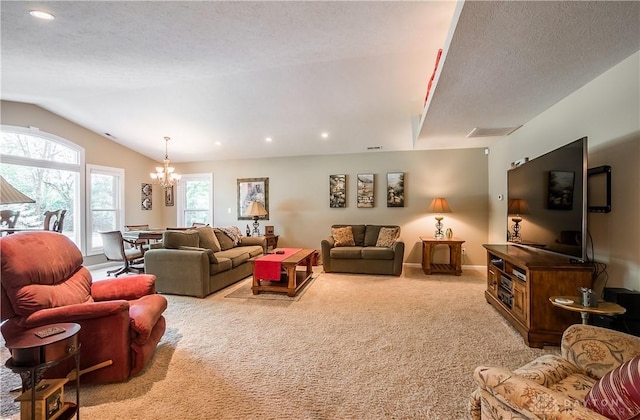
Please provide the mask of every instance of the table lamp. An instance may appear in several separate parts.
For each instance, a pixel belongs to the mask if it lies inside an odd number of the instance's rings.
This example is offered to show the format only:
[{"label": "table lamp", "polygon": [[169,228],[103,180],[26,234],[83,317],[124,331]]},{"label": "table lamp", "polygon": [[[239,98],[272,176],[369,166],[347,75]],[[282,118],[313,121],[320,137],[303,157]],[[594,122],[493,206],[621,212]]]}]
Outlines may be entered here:
[{"label": "table lamp", "polygon": [[433,238],[440,239],[444,239],[444,235],[442,230],[443,224],[442,225],[443,216],[440,214],[446,213],[450,213],[452,212],[445,198],[434,198],[429,207],[428,212],[437,214],[435,215],[436,222],[436,230]]},{"label": "table lamp", "polygon": [[520,215],[525,214],[529,214],[529,209],[526,200],[522,199],[509,199],[508,208],[508,214],[515,216],[511,219],[514,223],[513,227],[512,225],[513,232],[511,235],[510,241],[516,243],[521,243],[522,239],[520,233],[521,228],[520,223],[522,219]]},{"label": "table lamp", "polygon": [[267,215],[268,213],[262,203],[257,201],[251,201],[247,208],[246,215],[252,216],[254,220],[253,227],[252,236],[260,236],[259,229],[259,223],[258,221],[259,217]]}]

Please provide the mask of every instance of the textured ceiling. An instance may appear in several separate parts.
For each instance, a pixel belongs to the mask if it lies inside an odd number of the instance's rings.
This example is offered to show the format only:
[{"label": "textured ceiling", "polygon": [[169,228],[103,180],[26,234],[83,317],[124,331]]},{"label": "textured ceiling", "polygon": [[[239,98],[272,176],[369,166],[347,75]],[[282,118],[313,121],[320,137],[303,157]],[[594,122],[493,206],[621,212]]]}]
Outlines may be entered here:
[{"label": "textured ceiling", "polygon": [[557,102],[640,49],[640,2],[522,1],[465,2],[448,46],[444,65],[433,97],[426,113],[416,147],[426,149],[454,144],[467,147],[490,145],[492,138],[459,140],[476,128],[519,127]]},{"label": "textured ceiling", "polygon": [[[368,146],[381,146],[383,151],[460,147],[482,147],[492,140],[463,138],[473,127],[523,123],[639,49],[639,2],[467,2],[462,8],[455,2],[315,2],[63,1],[49,2],[1,1],[1,99],[33,103],[95,131],[159,161],[164,155],[164,136],[170,136],[169,155],[173,162],[239,158],[365,152]],[[423,111],[424,97],[438,48],[445,48],[436,86],[417,142],[415,138],[417,118]],[[32,8],[44,8],[57,16],[50,22],[36,20],[26,13]],[[330,133],[328,140],[319,136],[324,130]]]}]

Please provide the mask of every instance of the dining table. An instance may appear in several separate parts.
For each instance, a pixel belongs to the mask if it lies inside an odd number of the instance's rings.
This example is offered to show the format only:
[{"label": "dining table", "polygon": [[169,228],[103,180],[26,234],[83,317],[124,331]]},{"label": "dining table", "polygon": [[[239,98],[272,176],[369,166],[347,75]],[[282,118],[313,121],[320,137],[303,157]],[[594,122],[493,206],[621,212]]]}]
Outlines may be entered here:
[{"label": "dining table", "polygon": [[124,239],[131,241],[146,240],[162,240],[163,232],[167,230],[164,228],[151,228],[153,229],[139,230],[134,230],[126,231],[122,233]]}]

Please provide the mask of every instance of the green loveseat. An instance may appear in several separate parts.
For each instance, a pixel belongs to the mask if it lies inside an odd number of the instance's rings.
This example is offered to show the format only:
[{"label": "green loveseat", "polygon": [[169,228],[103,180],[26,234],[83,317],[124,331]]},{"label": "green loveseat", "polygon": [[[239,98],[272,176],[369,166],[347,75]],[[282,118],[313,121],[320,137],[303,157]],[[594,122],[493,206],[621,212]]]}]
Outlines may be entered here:
[{"label": "green loveseat", "polygon": [[[332,225],[332,235],[321,242],[323,267],[325,272],[335,272],[391,275],[400,276],[403,268],[404,242],[398,240],[400,230],[399,226],[391,225]],[[385,231],[396,230],[395,238],[383,245],[380,233],[383,227]],[[336,241],[336,232],[343,228],[347,228],[347,242]],[[352,235],[351,242],[348,236],[349,229]]]},{"label": "green loveseat", "polygon": [[144,253],[145,265],[145,273],[156,275],[156,288],[158,292],[163,293],[199,297],[203,297],[220,290],[252,274],[253,265],[249,259],[262,255],[266,247],[265,237],[245,237],[235,236],[235,240],[220,229],[207,226],[191,230],[181,231],[167,231],[163,233],[162,245],[156,246]]}]

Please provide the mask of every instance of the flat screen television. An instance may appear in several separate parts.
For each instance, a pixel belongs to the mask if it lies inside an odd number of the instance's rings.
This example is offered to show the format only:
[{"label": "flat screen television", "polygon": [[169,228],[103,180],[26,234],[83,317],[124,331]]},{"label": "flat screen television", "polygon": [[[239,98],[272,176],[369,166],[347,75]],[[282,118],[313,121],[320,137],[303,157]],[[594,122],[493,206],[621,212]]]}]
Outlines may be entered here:
[{"label": "flat screen television", "polygon": [[[569,259],[583,262],[587,260],[586,250],[587,238],[587,137],[583,137],[509,170],[507,175],[508,187],[507,197],[509,210],[508,221],[508,240],[516,245],[533,248],[565,256]],[[514,235],[515,223],[513,219],[521,219]]]}]

